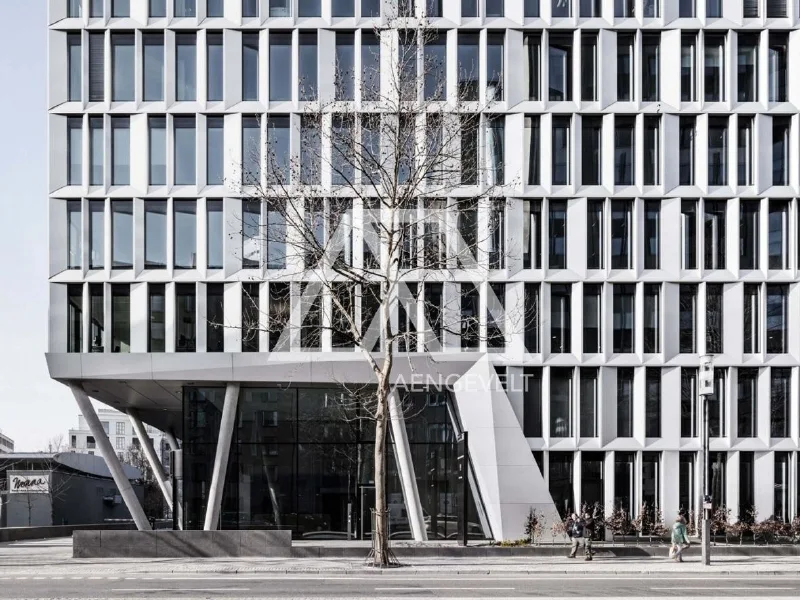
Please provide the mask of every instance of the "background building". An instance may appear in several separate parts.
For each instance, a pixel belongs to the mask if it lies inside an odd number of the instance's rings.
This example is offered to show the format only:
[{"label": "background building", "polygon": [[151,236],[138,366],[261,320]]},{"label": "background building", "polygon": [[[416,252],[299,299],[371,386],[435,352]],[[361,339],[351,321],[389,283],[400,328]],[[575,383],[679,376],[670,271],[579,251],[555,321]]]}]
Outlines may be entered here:
[{"label": "background building", "polygon": [[[797,2],[505,0],[424,3],[440,36],[448,96],[473,89],[486,126],[463,160],[502,167],[507,194],[499,243],[511,256],[491,277],[504,299],[529,302],[537,317],[509,329],[503,348],[470,347],[455,336],[446,338],[436,369],[458,376],[489,362],[509,380],[505,390],[460,388],[450,397],[476,448],[476,487],[494,537],[521,537],[526,505],[542,490],[560,511],[586,503],[637,514],[645,503],[668,515],[696,510],[702,484],[697,370],[701,354],[713,354],[717,386],[710,404],[712,463],[708,482],[716,501],[743,515],[754,505],[760,518],[798,515],[800,428],[800,318],[798,196],[800,192],[800,80],[787,77],[791,56],[800,55]],[[366,483],[324,481],[337,467],[301,453],[308,445],[298,424],[327,405],[340,376],[364,377],[364,364],[323,339],[321,348],[270,353],[267,330],[243,343],[243,297],[258,296],[265,316],[283,268],[242,233],[244,219],[268,220],[236,194],[248,145],[272,138],[299,157],[306,90],[332,99],[336,58],[354,61],[356,103],[360,102],[359,60],[375,43],[372,17],[391,4],[374,0],[130,2],[91,3],[49,0],[50,323],[48,362],[51,375],[118,409],[135,407],[152,426],[184,436],[187,519],[205,503],[226,389],[242,399],[222,523],[279,526],[279,506],[291,505],[291,527],[342,529],[342,507],[364,496]],[[450,278],[441,286],[443,297],[484,315],[488,288]],[[275,480],[287,498],[257,508],[251,499],[275,492]],[[438,517],[444,492],[433,488],[423,510]],[[489,210],[480,207],[479,238],[488,234]],[[317,504],[304,497],[308,490],[327,490]],[[284,396],[275,387],[288,382],[298,395]],[[494,422],[477,418],[486,405]],[[364,206],[353,203],[356,223]]]},{"label": "background building", "polygon": [[9,453],[14,451],[14,441],[0,430],[0,453]]}]

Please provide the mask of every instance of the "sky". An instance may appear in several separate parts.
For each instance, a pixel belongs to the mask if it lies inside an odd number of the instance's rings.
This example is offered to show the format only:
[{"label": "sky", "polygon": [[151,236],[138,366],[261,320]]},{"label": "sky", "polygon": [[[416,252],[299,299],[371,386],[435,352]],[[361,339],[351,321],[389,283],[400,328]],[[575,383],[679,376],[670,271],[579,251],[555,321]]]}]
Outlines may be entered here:
[{"label": "sky", "polygon": [[48,296],[47,145],[46,129],[47,119],[46,82],[47,2],[43,0],[7,0],[2,3],[5,26],[0,37],[0,80],[4,84],[0,99],[0,429],[14,440],[18,451],[45,450],[47,440],[60,434],[66,438],[69,428],[77,425],[77,406],[67,388],[49,378],[46,362]]}]

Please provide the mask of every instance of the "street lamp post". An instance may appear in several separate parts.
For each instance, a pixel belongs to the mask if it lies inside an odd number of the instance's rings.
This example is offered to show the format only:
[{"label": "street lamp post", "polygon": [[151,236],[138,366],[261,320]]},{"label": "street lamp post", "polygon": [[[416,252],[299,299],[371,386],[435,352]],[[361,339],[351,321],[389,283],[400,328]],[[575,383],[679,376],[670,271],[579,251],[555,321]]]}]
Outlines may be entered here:
[{"label": "street lamp post", "polygon": [[710,554],[711,546],[710,541],[712,510],[712,499],[709,493],[708,485],[709,461],[709,422],[708,399],[714,392],[714,383],[712,362],[713,356],[704,354],[700,359],[699,396],[702,401],[702,430],[701,434],[703,463],[702,504],[703,513],[702,526],[702,561],[704,565],[710,565]]}]

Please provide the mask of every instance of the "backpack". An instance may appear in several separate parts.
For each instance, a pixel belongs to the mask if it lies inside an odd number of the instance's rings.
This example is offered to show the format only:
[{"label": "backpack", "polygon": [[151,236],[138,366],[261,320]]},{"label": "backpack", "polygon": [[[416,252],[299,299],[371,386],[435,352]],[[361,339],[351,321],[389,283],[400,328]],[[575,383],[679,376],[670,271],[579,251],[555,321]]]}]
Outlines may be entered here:
[{"label": "backpack", "polygon": [[572,528],[572,537],[583,537],[584,531],[584,526],[583,521],[579,520],[573,523]]}]

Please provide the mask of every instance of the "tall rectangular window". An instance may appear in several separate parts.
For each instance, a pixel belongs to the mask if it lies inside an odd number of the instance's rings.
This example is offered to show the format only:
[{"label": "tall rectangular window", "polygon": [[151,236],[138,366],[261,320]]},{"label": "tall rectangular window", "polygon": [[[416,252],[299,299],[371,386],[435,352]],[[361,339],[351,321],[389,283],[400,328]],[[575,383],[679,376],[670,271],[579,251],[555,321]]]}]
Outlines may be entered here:
[{"label": "tall rectangular window", "polygon": [[584,116],[581,120],[581,125],[582,129],[581,140],[582,146],[581,150],[582,160],[582,167],[581,171],[583,185],[600,185],[601,175],[602,117],[594,117]]},{"label": "tall rectangular window", "polygon": [[197,204],[195,200],[173,200],[174,220],[173,226],[174,230],[174,265],[176,269],[193,269],[197,267],[196,261],[197,257],[197,225],[196,214]]},{"label": "tall rectangular window", "polygon": [[93,186],[103,185],[104,167],[104,148],[105,142],[104,133],[103,116],[97,117],[89,117],[89,156],[90,160],[89,169],[89,184]]},{"label": "tall rectangular window", "polygon": [[582,367],[580,370],[580,437],[589,438],[598,437],[598,369]]},{"label": "tall rectangular window", "polygon": [[769,80],[769,102],[786,102],[788,98],[787,93],[788,69],[788,34],[781,32],[777,32],[769,31],[769,52],[768,56]]},{"label": "tall rectangular window", "polygon": [[679,0],[679,18],[692,18],[696,17],[695,6],[696,0]]},{"label": "tall rectangular window", "polygon": [[550,202],[549,221],[549,263],[548,265],[550,269],[567,269],[567,201],[554,200]]},{"label": "tall rectangular window", "polygon": [[196,185],[196,157],[195,152],[196,144],[195,119],[192,115],[191,117],[176,117],[173,119],[174,127],[174,181],[176,185]]},{"label": "tall rectangular window", "polygon": [[661,314],[661,284],[644,284],[644,331],[643,333],[644,353],[649,354],[659,353],[661,350],[661,336],[660,332]]},{"label": "tall rectangular window", "polygon": [[412,30],[402,30],[398,32],[398,42],[399,40],[397,63],[398,73],[397,92],[399,93],[400,99],[410,101],[418,99],[419,86],[418,73],[419,49],[418,38],[416,32]]},{"label": "tall rectangular window", "polygon": [[241,297],[242,307],[242,352],[259,352],[260,332],[260,283],[242,283],[242,293]]},{"label": "tall rectangular window", "polygon": [[707,283],[706,286],[706,354],[718,354],[723,353],[724,342],[723,325],[723,285]]},{"label": "tall rectangular window", "polygon": [[525,115],[526,157],[527,162],[526,177],[526,181],[527,185],[539,185],[541,181],[541,142],[540,115]]},{"label": "tall rectangular window", "polygon": [[67,33],[67,40],[68,78],[68,101],[80,101],[82,97],[82,60],[81,33]]},{"label": "tall rectangular window", "polygon": [[261,126],[258,116],[242,116],[242,181],[244,185],[258,185],[261,180],[261,162],[262,158],[261,133]]},{"label": "tall rectangular window", "polygon": [[687,117],[679,117],[679,185],[694,185],[695,181],[695,139],[696,117],[691,116]]},{"label": "tall rectangular window", "polygon": [[207,17],[224,17],[224,6],[225,0],[207,0]]},{"label": "tall rectangular window", "polygon": [[705,233],[704,262],[704,268],[710,270],[725,269],[726,265],[726,200],[706,200],[704,207],[704,229]]},{"label": "tall rectangular window", "polygon": [[791,415],[790,411],[791,385],[791,368],[782,368],[772,367],[771,370],[771,409],[770,413],[771,421],[771,437],[776,438],[787,438],[791,436]]},{"label": "tall rectangular window", "polygon": [[550,318],[551,340],[551,353],[571,353],[571,294],[572,288],[571,284],[555,284],[550,286],[551,298],[551,311]]},{"label": "tall rectangular window", "polygon": [[572,8],[571,3],[563,0],[550,0],[552,4],[551,5],[551,13],[553,17],[572,17]]},{"label": "tall rectangular window", "polygon": [[167,0],[149,0],[149,18],[162,18],[166,17],[166,6]]},{"label": "tall rectangular window", "polygon": [[738,71],[737,76],[738,102],[753,102],[757,101],[758,79],[758,34],[752,34],[740,33],[737,40],[738,46],[737,53]]},{"label": "tall rectangular window", "polygon": [[633,241],[633,203],[629,200],[612,200],[611,205],[611,269],[632,269]]},{"label": "tall rectangular window", "polygon": [[[424,96],[426,100],[445,100],[447,92],[447,58],[446,35],[442,33],[433,33],[425,41],[423,49]],[[362,50],[363,48],[363,33],[362,35]]]},{"label": "tall rectangular window", "polygon": [[[258,0],[241,0],[242,17],[247,18],[259,17],[259,4]],[[270,16],[289,16],[289,14],[282,14],[280,10],[282,8],[286,8],[289,3],[285,0],[270,0]],[[273,14],[274,10],[277,14]]]},{"label": "tall rectangular window", "polygon": [[678,487],[679,501],[679,513],[686,518],[688,518],[697,501],[695,494],[695,480],[696,452],[679,452],[679,483]]},{"label": "tall rectangular window", "polygon": [[602,0],[580,0],[579,15],[583,18],[602,17]]},{"label": "tall rectangular window", "polygon": [[528,100],[535,101],[542,100],[541,89],[542,63],[542,38],[540,33],[526,33],[523,38],[523,42],[527,66],[527,78]]},{"label": "tall rectangular window", "polygon": [[523,200],[523,269],[542,269],[542,264],[542,214],[541,202],[532,200]]},{"label": "tall rectangular window", "polygon": [[604,252],[604,201],[601,199],[589,199],[587,206],[587,269],[601,269],[605,266],[603,258]]},{"label": "tall rectangular window", "polygon": [[130,284],[111,284],[112,296],[111,302],[112,324],[112,342],[111,351],[115,353],[130,353],[130,331],[131,327],[130,300]]},{"label": "tall rectangular window", "polygon": [[661,181],[661,118],[658,116],[644,116],[644,134],[643,139],[644,147],[644,151],[643,155],[644,159],[644,185],[660,185]]},{"label": "tall rectangular window", "polygon": [[644,208],[644,235],[645,239],[644,248],[644,269],[660,269],[660,214],[661,202],[658,200],[645,201]]},{"label": "tall rectangular window", "polygon": [[175,346],[176,352],[194,352],[196,349],[196,287],[194,283],[179,283],[175,285],[176,295],[175,337]]},{"label": "tall rectangular window", "polygon": [[[477,185],[478,181],[478,160],[479,156],[478,149],[478,140],[479,136],[478,121],[473,115],[462,115],[460,120],[461,122],[460,149],[461,185]],[[407,175],[408,169],[401,158],[398,170],[398,179]]]},{"label": "tall rectangular window", "polygon": [[480,299],[479,289],[474,284],[468,283],[463,283],[460,286],[461,324],[460,322],[461,338],[461,349],[466,350],[477,349],[480,343],[479,334],[479,327],[480,313],[479,309]]},{"label": "tall rectangular window", "polygon": [[642,102],[657,102],[660,98],[660,33],[645,33],[642,37]]},{"label": "tall rectangular window", "polygon": [[257,101],[259,97],[259,33],[242,33],[242,101]]},{"label": "tall rectangular window", "polygon": [[597,97],[598,84],[597,80],[598,64],[598,37],[597,33],[591,32],[581,32],[581,100],[586,101],[597,101]]},{"label": "tall rectangular window", "polygon": [[752,186],[754,183],[754,153],[753,120],[753,116],[738,115],[738,133],[737,156],[738,185],[743,186]]},{"label": "tall rectangular window", "polygon": [[268,292],[269,307],[268,320],[268,347],[269,351],[282,351],[288,349],[288,340],[285,334],[290,318],[290,302],[291,298],[290,289],[290,283],[286,282],[270,282]]},{"label": "tall rectangular window", "polygon": [[224,330],[225,323],[224,312],[224,284],[216,283],[207,283],[206,288],[206,352],[224,352]]},{"label": "tall rectangular window", "polygon": [[768,228],[768,245],[769,269],[780,270],[789,268],[789,202],[785,200],[769,199],[769,205]]},{"label": "tall rectangular window", "polygon": [[635,0],[614,0],[614,16],[617,18],[631,18],[635,16]]},{"label": "tall rectangular window", "polygon": [[559,516],[563,518],[567,516],[569,508],[573,505],[574,491],[574,468],[575,454],[572,452],[562,451],[560,452],[552,451],[548,453],[549,455],[548,478],[550,495],[556,507],[559,512]]},{"label": "tall rectangular window", "polygon": [[551,34],[549,44],[549,101],[570,101],[572,97],[572,61],[573,39],[572,35],[560,34]]},{"label": "tall rectangular window", "polygon": [[708,186],[724,186],[728,184],[728,117],[713,117],[709,118],[708,133]]},{"label": "tall rectangular window", "polygon": [[[292,39],[291,33],[270,33],[269,54],[269,79],[270,101],[286,101],[291,100],[292,89],[291,91]],[[310,85],[301,80],[300,84],[302,90],[304,85]],[[301,73],[301,77],[309,75],[306,73]],[[316,43],[314,49],[316,55]]]},{"label": "tall rectangular window", "polygon": [[634,312],[635,286],[632,284],[613,284],[613,352],[618,354],[621,353],[634,353],[634,323],[635,323]]},{"label": "tall rectangular window", "polygon": [[649,438],[657,438],[661,437],[661,369],[647,367],[645,375],[645,436]]},{"label": "tall rectangular window", "polygon": [[82,352],[83,348],[83,284],[67,284],[67,352],[72,353],[77,353]]},{"label": "tall rectangular window", "polygon": [[224,85],[223,80],[224,67],[223,34],[216,32],[208,32],[206,36],[207,44],[207,98],[209,102],[223,101]]},{"label": "tall rectangular window", "polygon": [[111,117],[112,139],[112,185],[130,185],[130,122],[129,117]]},{"label": "tall rectangular window", "polygon": [[489,32],[487,34],[486,64],[486,73],[487,87],[486,96],[488,101],[494,100],[499,101],[503,99],[504,95],[504,46],[505,36],[503,33]]},{"label": "tall rectangular window", "polygon": [[[380,43],[378,35],[374,32],[362,30],[361,39],[361,101],[371,101],[378,100],[380,96],[380,82],[381,78],[380,63]],[[429,41],[425,48],[426,68],[438,73],[445,74],[446,57],[445,53],[446,45],[446,37],[442,35],[436,35],[435,39]],[[436,94],[443,96],[446,92],[446,82],[445,75],[441,75],[441,81],[436,84],[441,87],[434,90],[428,89],[428,80],[426,77],[426,99],[440,99]]]},{"label": "tall rectangular window", "polygon": [[100,353],[104,352],[106,340],[105,331],[105,307],[104,284],[100,283],[89,283],[89,318],[90,324],[89,337],[89,351],[95,353]]},{"label": "tall rectangular window", "polygon": [[[298,36],[299,49],[298,53],[299,95],[300,101],[313,101],[317,99],[318,79],[318,59],[317,36],[316,32],[301,32]],[[286,41],[279,39],[280,44],[276,47],[276,51],[282,56],[284,61],[291,60],[287,56]],[[287,79],[291,76],[287,70],[292,62],[286,62],[281,68],[280,63],[277,67],[279,74],[282,68]],[[272,90],[272,79],[274,71],[272,69],[272,51],[270,57],[270,86]],[[289,56],[291,48],[291,41],[289,38],[288,49]],[[283,91],[279,89],[280,95],[284,95]]]},{"label": "tall rectangular window", "polygon": [[478,0],[461,0],[461,16],[465,18],[470,18],[478,16]]},{"label": "tall rectangular window", "polygon": [[633,118],[617,117],[615,127],[615,185],[633,185],[635,172],[635,122]]},{"label": "tall rectangular window", "polygon": [[111,38],[112,62],[112,101],[133,101],[135,84],[134,71],[134,55],[135,51],[134,34],[124,33],[112,33]]},{"label": "tall rectangular window", "polygon": [[634,34],[622,33],[617,33],[617,101],[629,101],[633,100],[634,50],[634,42],[635,38]]},{"label": "tall rectangular window", "polygon": [[67,117],[67,135],[68,139],[67,156],[68,171],[67,174],[67,181],[68,185],[82,185],[83,153],[83,140],[82,117]]},{"label": "tall rectangular window", "polygon": [[681,268],[687,270],[697,269],[698,223],[698,217],[697,200],[689,199],[681,200],[681,229],[682,251],[682,261]]},{"label": "tall rectangular window", "polygon": [[288,185],[290,181],[291,162],[290,145],[290,120],[288,116],[269,116],[266,129],[267,138],[266,142],[267,148],[267,183],[273,185]]},{"label": "tall rectangular window", "polygon": [[535,368],[525,367],[523,370],[523,431],[526,438],[539,438],[543,437],[542,416],[542,372],[541,368]]},{"label": "tall rectangular window", "polygon": [[80,200],[70,200],[66,202],[67,224],[68,251],[67,264],[67,269],[79,269],[81,265],[82,243],[81,239],[82,233],[82,221],[81,204]]},{"label": "tall rectangular window", "polygon": [[540,351],[540,287],[538,283],[524,283],[524,341],[526,353],[539,353]]},{"label": "tall rectangular window", "polygon": [[167,201],[161,200],[150,200],[145,203],[145,269],[164,269],[167,265]]},{"label": "tall rectangular window", "polygon": [[790,143],[791,117],[772,117],[772,158],[773,170],[772,183],[774,186],[783,185],[789,185]]},{"label": "tall rectangular window", "polygon": [[681,37],[681,101],[686,102],[697,102],[697,77],[696,73],[697,57],[697,33],[684,33]]},{"label": "tall rectangular window", "polygon": [[616,413],[617,437],[629,438],[633,436],[634,411],[633,402],[633,391],[634,369],[626,367],[624,368],[617,368],[617,400]]},{"label": "tall rectangular window", "polygon": [[660,7],[661,0],[643,0],[643,18],[657,18],[661,16]]},{"label": "tall rectangular window", "polygon": [[759,14],[759,8],[760,0],[744,0],[743,5],[743,14],[744,18],[758,18]]},{"label": "tall rectangular window", "polygon": [[504,154],[505,142],[505,115],[499,115],[486,119],[485,141],[486,145],[485,154],[485,180],[488,185],[503,185],[505,182],[505,158]]},{"label": "tall rectangular window", "polygon": [[337,31],[335,34],[335,58],[336,62],[335,69],[335,96],[336,100],[354,100],[355,96],[355,91],[354,87],[355,79],[355,35],[350,32],[343,32]]},{"label": "tall rectangular window", "polygon": [[318,184],[321,178],[321,139],[320,124],[319,120],[312,115],[301,115],[300,148],[300,171],[301,183],[306,184]]},{"label": "tall rectangular window", "polygon": [[354,0],[331,0],[332,17],[354,17]]},{"label": "tall rectangular window", "polygon": [[101,200],[93,200],[89,202],[89,269],[101,269],[105,267],[104,254],[105,224],[105,201]]},{"label": "tall rectangular window", "polygon": [[164,36],[160,33],[146,33],[142,35],[143,53],[143,97],[144,101],[164,101]]},{"label": "tall rectangular window", "polygon": [[175,17],[197,17],[196,2],[198,0],[174,0],[175,3],[174,8],[174,13]]},{"label": "tall rectangular window", "polygon": [[681,284],[679,294],[679,352],[692,354],[697,352],[697,303],[698,300],[696,284]]},{"label": "tall rectangular window", "polygon": [[221,200],[207,200],[206,204],[207,214],[207,229],[206,236],[208,269],[221,269],[224,263],[223,256],[224,223],[223,218],[223,204]]},{"label": "tall rectangular window", "polygon": [[148,117],[149,135],[148,143],[149,147],[149,184],[152,186],[161,186],[166,185],[166,147],[167,143],[166,126],[166,117]]},{"label": "tall rectangular window", "polygon": [[760,352],[760,284],[744,284],[743,315],[744,335],[743,337],[745,354],[752,354]]},{"label": "tall rectangular window", "polygon": [[148,352],[165,352],[166,348],[165,339],[165,319],[166,301],[165,284],[148,284]]},{"label": "tall rectangular window", "polygon": [[224,117],[213,117],[209,116],[206,120],[207,131],[206,146],[206,176],[208,185],[222,185],[224,181],[224,165],[225,161],[224,152]]},{"label": "tall rectangular window", "polygon": [[787,352],[788,318],[788,284],[766,284],[766,312],[767,354],[783,354]]},{"label": "tall rectangular window", "polygon": [[68,0],[67,5],[67,18],[80,18],[82,15],[82,0]]},{"label": "tall rectangular window", "polygon": [[738,368],[738,374],[737,397],[737,437],[742,438],[753,438],[757,437],[757,417],[758,395],[758,368]]},{"label": "tall rectangular window", "polygon": [[698,406],[697,401],[698,387],[698,372],[697,368],[687,367],[682,367],[681,370],[681,437],[686,438],[697,437],[698,431]]},{"label": "tall rectangular window", "polygon": [[572,384],[573,368],[550,368],[550,438],[566,438],[572,436],[572,409],[573,405],[572,392]]},{"label": "tall rectangular window", "polygon": [[553,185],[569,185],[571,180],[570,159],[571,152],[570,125],[570,116],[557,116],[553,117],[552,144],[552,181]]},{"label": "tall rectangular window", "polygon": [[791,496],[790,485],[790,476],[791,452],[781,451],[783,452],[775,452],[774,459],[774,477],[773,514],[775,519],[779,522],[784,523],[788,523],[792,521],[790,514],[790,500]]},{"label": "tall rectangular window", "polygon": [[[282,269],[286,267],[286,210],[281,199],[272,199],[266,203],[265,208],[266,224],[265,222],[266,240],[266,265],[268,269]],[[348,212],[347,217],[352,220],[352,215]],[[351,264],[351,261],[346,259],[346,264]],[[346,256],[349,250],[345,250]],[[344,214],[342,210],[339,211]]]},{"label": "tall rectangular window", "polygon": [[89,102],[102,102],[105,98],[104,79],[105,67],[105,37],[104,33],[89,33]]},{"label": "tall rectangular window", "polygon": [[726,433],[725,417],[726,413],[726,392],[727,368],[716,368],[714,371],[714,394],[708,398],[709,422],[709,437],[725,437]]},{"label": "tall rectangular window", "polygon": [[249,269],[255,269],[260,267],[260,261],[261,253],[260,249],[261,243],[261,216],[260,205],[258,202],[248,201],[243,203],[242,211],[242,268]]},{"label": "tall rectangular window", "polygon": [[722,0],[706,0],[706,18],[718,18],[722,17]]},{"label": "tall rectangular window", "polygon": [[179,33],[175,34],[176,54],[176,101],[196,101],[196,82],[197,76],[196,69],[197,65],[196,46],[196,33]]},{"label": "tall rectangular window", "polygon": [[739,232],[740,246],[740,269],[745,270],[754,270],[759,268],[759,242],[760,220],[760,200],[740,200],[740,228]]},{"label": "tall rectangular window", "polygon": [[766,11],[767,18],[783,18],[787,17],[787,0],[767,0]]},{"label": "tall rectangular window", "polygon": [[481,66],[479,48],[479,34],[475,33],[463,33],[459,32],[457,52],[458,60],[458,90],[460,99],[466,101],[477,101],[479,98],[479,83]]},{"label": "tall rectangular window", "polygon": [[584,284],[583,289],[583,352],[589,354],[597,354],[602,352],[602,284]]},{"label": "tall rectangular window", "polygon": [[133,203],[129,200],[113,200],[111,203],[112,217],[112,268],[117,269],[129,269],[133,267]]}]

